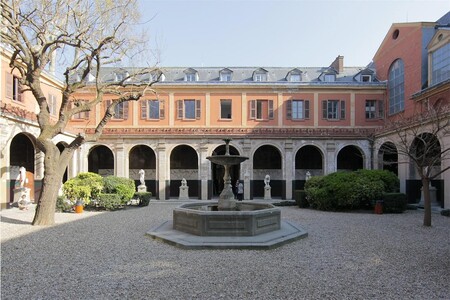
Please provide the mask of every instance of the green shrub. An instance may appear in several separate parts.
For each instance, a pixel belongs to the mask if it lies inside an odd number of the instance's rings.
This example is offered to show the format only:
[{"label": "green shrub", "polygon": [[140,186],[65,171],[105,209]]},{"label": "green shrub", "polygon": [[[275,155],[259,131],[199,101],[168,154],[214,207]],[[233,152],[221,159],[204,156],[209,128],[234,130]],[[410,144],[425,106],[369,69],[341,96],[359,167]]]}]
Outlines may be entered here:
[{"label": "green shrub", "polygon": [[402,193],[387,193],[383,194],[383,212],[386,213],[401,213],[405,211],[407,207],[407,198],[406,194]]},{"label": "green shrub", "polygon": [[306,192],[303,190],[295,190],[294,193],[294,198],[296,202],[297,205],[301,208],[305,208],[309,207],[309,204],[306,196]]},{"label": "green shrub", "polygon": [[139,206],[148,206],[151,198],[152,194],[151,192],[136,192],[133,197],[139,199]]},{"label": "green shrub", "polygon": [[106,209],[107,210],[115,210],[119,208],[123,207],[121,196],[115,193],[113,194],[103,193],[99,195],[97,203],[97,207]]},{"label": "green shrub", "polygon": [[68,212],[72,210],[74,205],[74,203],[70,201],[70,200],[63,196],[58,196],[57,198],[56,207],[56,211],[61,212]]},{"label": "green shrub", "polygon": [[[305,183],[305,189],[308,201],[311,207],[320,210],[330,210],[334,211],[338,210],[357,209],[363,207],[371,206],[374,200],[381,198],[385,185],[381,179],[376,179],[383,176],[377,176],[367,170],[359,172],[337,172],[324,176],[317,176],[313,177]],[[388,174],[385,178],[389,178]]]},{"label": "green shrub", "polygon": [[70,179],[63,184],[63,192],[65,197],[74,203],[81,200],[85,204],[89,204],[92,199],[96,199],[102,190],[103,188],[103,180],[101,176],[94,173],[89,172],[85,173],[80,173],[75,177]]},{"label": "green shrub", "polygon": [[135,185],[134,180],[127,178],[118,177],[114,176],[108,176],[103,178],[103,182],[104,186],[103,193],[110,194],[117,193],[120,197],[122,204],[126,204],[130,200],[131,200],[135,192]]},{"label": "green shrub", "polygon": [[383,186],[383,191],[387,193],[391,193],[398,192],[399,190],[399,180],[397,176],[393,173],[389,171],[385,170],[370,170],[363,169],[355,171],[357,175],[365,177],[368,181],[380,181],[383,183],[384,187]]}]

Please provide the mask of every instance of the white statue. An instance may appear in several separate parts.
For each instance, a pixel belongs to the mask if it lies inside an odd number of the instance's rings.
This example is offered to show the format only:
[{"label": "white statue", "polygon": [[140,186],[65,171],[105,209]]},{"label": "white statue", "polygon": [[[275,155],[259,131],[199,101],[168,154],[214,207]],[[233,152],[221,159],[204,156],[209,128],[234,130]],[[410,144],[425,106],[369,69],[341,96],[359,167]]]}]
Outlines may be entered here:
[{"label": "white statue", "polygon": [[310,171],[307,171],[306,174],[305,181],[309,181],[307,180],[311,179],[311,175]]},{"label": "white statue", "polygon": [[20,187],[22,188],[25,187],[28,182],[28,179],[26,177],[26,168],[22,166],[19,169],[19,174],[18,179],[20,183]]},{"label": "white statue", "polygon": [[270,175],[267,174],[264,179],[265,187],[270,187],[270,184],[269,186],[270,182]]},{"label": "white statue", "polygon": [[139,172],[140,178],[140,182],[142,186],[145,186],[145,171],[142,169],[140,169]]},{"label": "white statue", "polygon": [[187,182],[185,178],[183,178],[181,182],[181,186],[183,186],[183,187],[187,186]]}]

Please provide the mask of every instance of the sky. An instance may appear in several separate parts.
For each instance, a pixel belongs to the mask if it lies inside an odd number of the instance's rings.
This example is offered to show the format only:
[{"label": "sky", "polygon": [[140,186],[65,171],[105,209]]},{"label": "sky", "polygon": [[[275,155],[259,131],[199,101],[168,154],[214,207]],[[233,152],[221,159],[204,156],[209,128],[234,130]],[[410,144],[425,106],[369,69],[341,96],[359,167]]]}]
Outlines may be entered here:
[{"label": "sky", "polygon": [[204,0],[200,1],[186,0],[139,0],[141,13],[152,47],[159,49],[159,66],[178,67],[315,67],[329,66],[339,54],[344,56],[344,66],[365,66],[369,64],[392,24],[396,23],[429,21],[434,22],[450,10],[450,1],[432,0],[337,0],[333,1],[317,0]]}]

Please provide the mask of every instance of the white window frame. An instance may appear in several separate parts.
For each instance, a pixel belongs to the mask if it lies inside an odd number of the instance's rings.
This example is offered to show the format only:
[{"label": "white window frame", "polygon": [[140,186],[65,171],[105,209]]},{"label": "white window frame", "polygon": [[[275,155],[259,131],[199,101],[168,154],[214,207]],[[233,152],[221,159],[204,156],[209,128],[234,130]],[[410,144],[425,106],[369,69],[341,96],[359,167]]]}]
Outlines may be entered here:
[{"label": "white window frame", "polygon": [[346,116],[346,105],[345,100],[338,100],[333,99],[329,100],[323,100],[322,103],[322,112],[323,110],[322,117],[323,119],[335,121],[340,120],[345,120]]},{"label": "white window frame", "polygon": [[287,103],[287,119],[294,120],[294,121],[298,120],[302,120],[309,119],[310,108],[309,105],[309,100],[297,99],[292,99],[294,100],[289,100]]},{"label": "white window frame", "polygon": [[[220,119],[223,120],[231,120],[232,118],[232,100],[230,99],[221,99],[220,102]],[[223,110],[223,104],[224,106],[227,102],[229,105],[229,115],[226,117],[223,116],[224,111]]]},{"label": "white window frame", "polygon": [[[201,100],[191,99],[184,99],[180,100],[177,100],[177,119],[188,120],[197,120],[201,118]],[[192,101],[194,104],[194,116],[192,117],[186,115],[187,109],[186,110],[187,105],[191,103]]]}]

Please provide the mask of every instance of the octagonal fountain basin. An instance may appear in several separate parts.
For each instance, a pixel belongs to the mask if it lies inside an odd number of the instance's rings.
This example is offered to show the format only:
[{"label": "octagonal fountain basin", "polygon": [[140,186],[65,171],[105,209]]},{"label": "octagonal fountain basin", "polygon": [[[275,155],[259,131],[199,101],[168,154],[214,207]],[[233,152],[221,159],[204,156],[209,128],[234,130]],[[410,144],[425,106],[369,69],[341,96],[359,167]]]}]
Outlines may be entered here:
[{"label": "octagonal fountain basin", "polygon": [[258,203],[240,202],[236,203],[236,210],[232,211],[219,211],[217,202],[211,202],[207,203],[190,203],[184,204],[173,210],[173,229],[199,236],[253,236],[273,231],[280,229],[280,209],[268,203]]},{"label": "octagonal fountain basin", "polygon": [[185,203],[173,210],[173,220],[166,221],[146,233],[149,237],[183,249],[248,249],[261,250],[272,249],[293,241],[307,237],[308,232],[295,223],[280,219],[280,209],[268,203],[259,203],[252,201],[238,202],[236,210],[232,211],[218,211],[218,201],[199,201],[194,203]]}]

